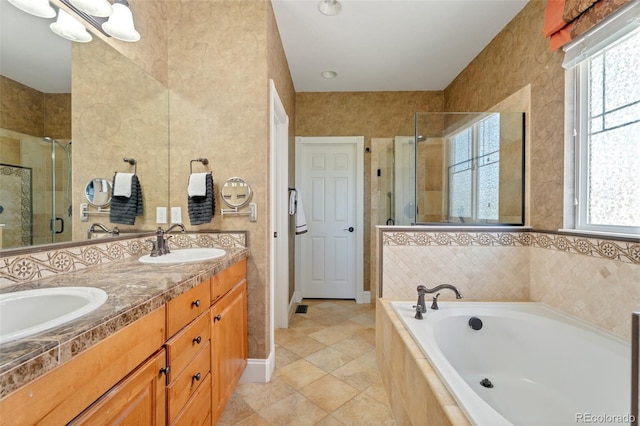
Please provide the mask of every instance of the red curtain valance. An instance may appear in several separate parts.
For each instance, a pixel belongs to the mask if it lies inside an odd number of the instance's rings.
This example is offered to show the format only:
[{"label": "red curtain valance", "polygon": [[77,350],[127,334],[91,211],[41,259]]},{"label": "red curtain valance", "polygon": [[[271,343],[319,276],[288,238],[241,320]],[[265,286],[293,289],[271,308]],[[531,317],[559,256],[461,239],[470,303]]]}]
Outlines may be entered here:
[{"label": "red curtain valance", "polygon": [[633,0],[547,0],[543,33],[549,40],[551,50],[555,50],[569,42],[587,31],[622,6]]}]

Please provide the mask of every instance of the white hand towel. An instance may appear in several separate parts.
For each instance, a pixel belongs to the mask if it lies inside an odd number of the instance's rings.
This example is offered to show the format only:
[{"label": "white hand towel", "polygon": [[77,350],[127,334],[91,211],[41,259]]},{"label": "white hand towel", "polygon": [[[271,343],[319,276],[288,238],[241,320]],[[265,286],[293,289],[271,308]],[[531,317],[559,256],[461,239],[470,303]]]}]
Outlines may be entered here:
[{"label": "white hand towel", "polygon": [[124,197],[129,198],[131,197],[132,183],[133,173],[116,173],[114,181],[113,196],[120,196]]},{"label": "white hand towel", "polygon": [[297,199],[296,204],[296,235],[302,234],[308,231],[308,228],[304,211],[303,203],[301,194],[296,190]]},{"label": "white hand towel", "polygon": [[289,191],[289,215],[292,216],[296,213],[296,192],[298,192],[294,189]]},{"label": "white hand towel", "polygon": [[188,196],[192,197],[197,196],[206,196],[206,176],[210,173],[194,173],[189,176],[188,192]]}]

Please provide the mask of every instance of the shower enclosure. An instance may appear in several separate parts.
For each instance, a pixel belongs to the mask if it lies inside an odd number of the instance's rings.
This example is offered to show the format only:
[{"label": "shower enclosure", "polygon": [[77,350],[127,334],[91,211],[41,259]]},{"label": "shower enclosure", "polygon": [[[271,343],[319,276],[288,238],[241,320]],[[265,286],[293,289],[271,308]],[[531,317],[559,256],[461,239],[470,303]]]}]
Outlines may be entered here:
[{"label": "shower enclosure", "polygon": [[524,225],[524,112],[496,112],[492,113],[416,113],[394,138],[390,148],[392,152],[392,172],[386,174],[388,191],[388,208],[380,203],[379,210],[388,211],[387,224],[403,225],[428,224],[461,224]]},{"label": "shower enclosure", "polygon": [[71,216],[72,212],[71,185],[71,142],[49,138],[35,137],[0,128],[0,227],[0,248],[4,249],[66,241],[71,241]]}]

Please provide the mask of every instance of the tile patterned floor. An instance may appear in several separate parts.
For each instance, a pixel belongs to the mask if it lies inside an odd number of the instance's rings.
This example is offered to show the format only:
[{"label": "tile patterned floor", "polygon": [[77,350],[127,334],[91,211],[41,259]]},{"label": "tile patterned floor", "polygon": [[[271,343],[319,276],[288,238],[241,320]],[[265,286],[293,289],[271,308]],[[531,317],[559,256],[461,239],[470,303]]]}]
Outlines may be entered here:
[{"label": "tile patterned floor", "polygon": [[375,304],[357,304],[353,301],[337,300],[305,300],[301,303],[309,306],[307,314],[293,314],[290,323],[290,329],[276,329],[276,368],[270,383],[247,383],[238,385],[217,425],[324,425],[394,425],[387,397],[377,367],[375,351]]}]

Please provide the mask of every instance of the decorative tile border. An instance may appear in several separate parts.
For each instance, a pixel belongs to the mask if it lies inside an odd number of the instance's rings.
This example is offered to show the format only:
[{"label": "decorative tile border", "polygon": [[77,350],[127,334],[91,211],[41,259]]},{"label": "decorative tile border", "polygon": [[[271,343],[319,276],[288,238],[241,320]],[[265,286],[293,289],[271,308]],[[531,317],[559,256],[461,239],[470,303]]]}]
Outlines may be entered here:
[{"label": "decorative tile border", "polygon": [[[27,253],[9,257],[0,258],[0,289],[17,284],[58,274],[71,272],[97,265],[112,262],[131,257],[140,255],[150,250],[150,246],[146,241],[150,237],[142,237],[132,239],[107,242],[99,242],[95,244],[67,247],[62,249],[39,252]],[[195,247],[235,248],[247,246],[247,233],[243,231],[237,232],[204,233],[194,234],[174,234],[169,241],[169,245],[172,249]]]},{"label": "decorative tile border", "polygon": [[406,230],[396,231],[383,229],[381,235],[381,245],[387,246],[528,246],[583,255],[593,257],[613,260],[640,265],[640,242],[628,242],[551,233],[544,233],[532,231],[507,232],[501,231],[476,231],[466,232],[457,230],[453,231],[421,230]]}]

